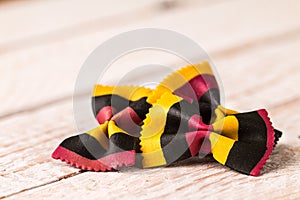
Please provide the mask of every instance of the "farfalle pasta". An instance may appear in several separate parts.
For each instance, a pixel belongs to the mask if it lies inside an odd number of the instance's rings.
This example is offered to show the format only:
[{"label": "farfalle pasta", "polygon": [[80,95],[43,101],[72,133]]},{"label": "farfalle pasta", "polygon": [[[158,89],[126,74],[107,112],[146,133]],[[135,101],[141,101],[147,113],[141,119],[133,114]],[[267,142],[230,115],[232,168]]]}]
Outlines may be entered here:
[{"label": "farfalle pasta", "polygon": [[136,166],[142,168],[156,167],[166,165],[195,156],[201,156],[212,155],[216,161],[239,172],[250,175],[257,176],[272,152],[273,148],[281,136],[281,132],[273,128],[267,112],[263,109],[245,113],[240,113],[224,108],[220,103],[220,96],[219,87],[213,72],[208,62],[187,66],[169,75],[153,90],[141,87],[125,86],[106,86],[96,85],[92,94],[93,110],[96,118],[99,123],[98,127],[85,133],[65,139],[52,154],[53,158],[62,160],[74,166],[85,170],[102,171],[108,171],[115,170],[123,166]]}]

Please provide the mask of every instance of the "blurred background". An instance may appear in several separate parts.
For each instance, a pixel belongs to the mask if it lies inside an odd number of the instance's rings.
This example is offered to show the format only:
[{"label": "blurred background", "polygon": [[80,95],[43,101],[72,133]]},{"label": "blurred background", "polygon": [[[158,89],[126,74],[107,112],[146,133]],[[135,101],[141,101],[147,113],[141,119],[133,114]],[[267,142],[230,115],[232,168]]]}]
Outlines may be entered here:
[{"label": "blurred background", "polygon": [[[153,0],[149,1],[131,0],[112,0],[108,1],[90,0],[1,0],[0,5],[0,163],[0,186],[0,196],[13,196],[21,191],[28,190],[69,175],[79,172],[66,166],[57,164],[48,158],[53,148],[65,137],[76,132],[72,110],[72,98],[75,82],[80,69],[85,60],[95,48],[115,35],[138,28],[164,28],[183,34],[201,45],[210,56],[220,75],[225,93],[225,106],[240,111],[267,108],[270,112],[274,124],[285,132],[282,142],[292,148],[291,152],[297,149],[298,153],[289,154],[299,155],[299,138],[298,127],[300,107],[300,92],[297,85],[300,79],[300,2],[296,0],[263,0],[259,1],[243,0]],[[155,51],[145,51],[126,56],[113,64],[112,69],[100,82],[111,83],[127,70],[143,65],[159,64],[176,68],[182,67],[186,63],[172,55]],[[48,172],[38,173],[33,178],[30,172],[43,170]],[[299,188],[299,182],[286,182]],[[245,185],[244,194],[248,192],[249,185]],[[276,195],[276,189],[268,188]],[[40,153],[35,157],[31,156],[36,152]],[[158,72],[148,76],[157,76]],[[49,168],[55,170],[48,173]],[[28,176],[32,180],[28,184]],[[290,151],[284,151],[288,155]]]}]

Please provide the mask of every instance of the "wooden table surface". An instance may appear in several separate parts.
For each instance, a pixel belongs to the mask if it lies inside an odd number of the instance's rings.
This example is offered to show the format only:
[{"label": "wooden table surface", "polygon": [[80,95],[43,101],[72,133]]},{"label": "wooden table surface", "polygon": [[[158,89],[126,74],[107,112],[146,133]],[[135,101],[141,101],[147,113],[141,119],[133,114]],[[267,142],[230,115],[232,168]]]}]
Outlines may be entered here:
[{"label": "wooden table surface", "polygon": [[[299,131],[300,91],[297,85],[300,81],[300,2],[296,0],[263,0],[259,1],[243,0],[212,0],[208,1],[198,0],[173,1],[169,0],[136,1],[132,0],[88,1],[59,0],[29,1],[9,1],[0,1],[0,134],[0,198],[11,199],[81,199],[85,198],[98,199],[175,199],[300,199],[300,135]],[[83,63],[89,54],[99,45],[113,36],[122,32],[145,27],[166,28],[186,35],[201,45],[210,55],[216,66],[223,83],[226,107],[242,111],[264,108],[268,109],[275,125],[284,132],[282,139],[259,177],[251,177],[237,173],[209,159],[200,160],[196,158],[177,166],[141,170],[133,169],[105,173],[83,172],[64,163],[51,158],[51,153],[64,138],[76,134],[76,126],[72,109],[72,96],[76,78]],[[130,57],[124,62],[128,65],[147,64],[155,59],[164,64],[180,64],[172,57],[154,53],[149,56]]]}]

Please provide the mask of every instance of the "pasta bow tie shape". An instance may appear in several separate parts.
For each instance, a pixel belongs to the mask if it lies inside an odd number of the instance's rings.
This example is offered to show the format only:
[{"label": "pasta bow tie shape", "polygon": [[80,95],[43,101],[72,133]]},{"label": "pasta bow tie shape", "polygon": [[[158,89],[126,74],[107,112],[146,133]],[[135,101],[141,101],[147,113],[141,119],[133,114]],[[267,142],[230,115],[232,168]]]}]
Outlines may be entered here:
[{"label": "pasta bow tie shape", "polygon": [[250,175],[257,176],[272,152],[282,133],[273,127],[265,109],[244,113],[240,113],[225,108],[220,105],[220,96],[219,87],[208,61],[204,63],[187,66],[169,75],[153,90],[144,87],[122,86],[109,86],[95,85],[92,96],[93,112],[100,125],[94,129],[78,135],[65,139],[52,154],[52,158],[59,159],[83,170],[104,171],[115,170],[123,166],[134,166],[145,168],[163,166],[195,156],[203,157],[207,155],[212,155],[216,161],[239,172]]}]

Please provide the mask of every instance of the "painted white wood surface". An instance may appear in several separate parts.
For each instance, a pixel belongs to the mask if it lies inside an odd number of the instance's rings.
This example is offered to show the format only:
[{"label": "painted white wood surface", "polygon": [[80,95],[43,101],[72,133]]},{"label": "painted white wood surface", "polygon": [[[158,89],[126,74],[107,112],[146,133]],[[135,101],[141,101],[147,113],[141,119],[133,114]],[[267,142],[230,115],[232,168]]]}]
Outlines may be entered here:
[{"label": "painted white wood surface", "polygon": [[[300,198],[299,188],[300,184],[300,146],[299,131],[300,93],[298,86],[300,79],[300,3],[294,1],[264,0],[259,2],[238,0],[230,1],[150,1],[115,1],[111,3],[100,1],[94,1],[89,4],[78,1],[57,1],[14,1],[0,3],[0,21],[4,28],[0,28],[0,92],[0,198],[17,199],[31,198],[44,199],[60,198],[71,199],[82,197],[116,199],[123,198],[146,199],[169,198],[186,198],[190,199],[201,198],[295,199]],[[274,124],[285,132],[277,149],[265,168],[264,173],[258,177],[250,177],[233,172],[210,159],[199,160],[193,159],[180,166],[142,170],[131,169],[118,172],[102,173],[82,172],[61,162],[50,159],[50,154],[62,139],[76,133],[72,110],[72,93],[77,74],[82,64],[91,51],[104,41],[116,34],[136,28],[144,27],[167,28],[187,35],[203,46],[213,58],[223,82],[226,98],[226,106],[239,110],[247,110],[265,107],[269,110]],[[163,54],[155,53],[150,56],[147,53],[126,58],[115,65],[128,66],[146,64],[155,59],[164,64],[178,66],[182,64],[177,58]]]}]

